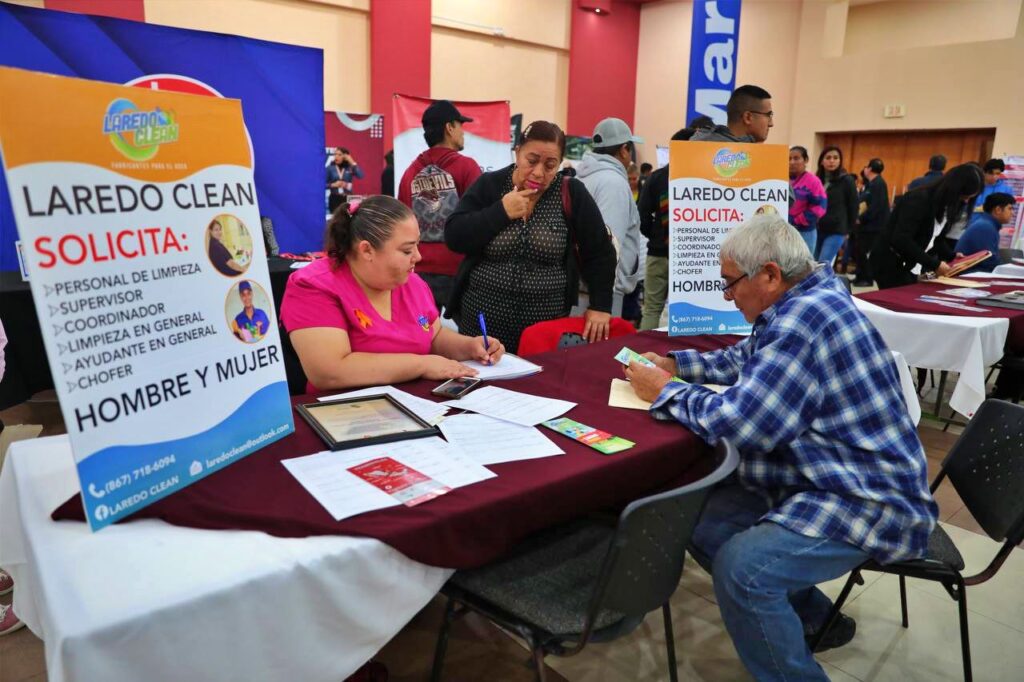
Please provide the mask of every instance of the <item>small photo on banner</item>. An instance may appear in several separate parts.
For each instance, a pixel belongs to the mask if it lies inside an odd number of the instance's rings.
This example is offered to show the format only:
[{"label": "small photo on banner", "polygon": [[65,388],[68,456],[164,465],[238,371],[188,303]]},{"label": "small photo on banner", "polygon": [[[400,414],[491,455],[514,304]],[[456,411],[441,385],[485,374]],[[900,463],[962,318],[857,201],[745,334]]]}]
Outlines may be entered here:
[{"label": "small photo on banner", "polygon": [[[456,101],[452,102],[462,115],[474,120],[464,124],[464,148],[461,153],[477,162],[484,173],[508,166],[513,160],[509,144],[510,124],[510,107],[508,101],[470,102]],[[400,179],[416,157],[428,148],[423,135],[422,114],[436,100],[397,94],[393,98],[392,120],[396,197]]]},{"label": "small photo on banner", "polygon": [[719,259],[720,244],[730,230],[758,214],[775,214],[785,221],[788,215],[789,188],[788,175],[788,150],[786,146],[747,143],[674,141],[670,143],[669,290],[669,335],[750,334],[751,326],[732,302],[724,298]]},{"label": "small photo on banner", "polygon": [[334,161],[333,157],[335,149],[340,148],[347,149],[362,171],[363,177],[351,179],[353,185],[349,194],[363,196],[381,193],[381,175],[384,168],[384,155],[386,151],[384,140],[384,117],[380,114],[355,114],[342,112],[326,111],[324,115],[325,141],[325,168]]}]

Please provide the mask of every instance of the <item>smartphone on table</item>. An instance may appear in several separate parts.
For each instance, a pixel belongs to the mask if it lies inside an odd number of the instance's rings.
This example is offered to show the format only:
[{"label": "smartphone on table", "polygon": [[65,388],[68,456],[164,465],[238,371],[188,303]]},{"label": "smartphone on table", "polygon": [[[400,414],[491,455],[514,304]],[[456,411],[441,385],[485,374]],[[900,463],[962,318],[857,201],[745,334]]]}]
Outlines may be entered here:
[{"label": "smartphone on table", "polygon": [[456,399],[460,398],[471,390],[483,380],[472,377],[462,377],[460,378],[454,378],[446,381],[432,390],[431,394],[450,399]]}]

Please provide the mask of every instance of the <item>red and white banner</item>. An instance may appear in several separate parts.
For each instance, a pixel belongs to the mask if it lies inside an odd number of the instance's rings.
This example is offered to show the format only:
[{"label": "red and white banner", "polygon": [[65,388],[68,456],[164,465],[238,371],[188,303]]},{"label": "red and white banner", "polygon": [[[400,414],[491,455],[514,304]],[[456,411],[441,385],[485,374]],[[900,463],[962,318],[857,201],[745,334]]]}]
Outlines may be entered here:
[{"label": "red and white banner", "polygon": [[[474,121],[464,124],[464,140],[465,148],[462,153],[476,161],[484,173],[505,167],[512,162],[512,156],[509,135],[510,107],[508,101],[474,102],[455,101],[455,105],[462,115]],[[427,148],[423,135],[422,116],[427,107],[436,100],[396,94],[393,98],[392,122],[395,175],[395,190],[397,194],[399,182],[412,161]]]},{"label": "red and white banner", "polygon": [[354,179],[352,194],[361,195],[379,194],[381,190],[381,176],[384,165],[383,115],[377,114],[355,114],[340,112],[324,111],[326,156],[325,165],[333,161],[333,150],[338,147],[347,148],[358,163],[365,176],[361,179]]}]

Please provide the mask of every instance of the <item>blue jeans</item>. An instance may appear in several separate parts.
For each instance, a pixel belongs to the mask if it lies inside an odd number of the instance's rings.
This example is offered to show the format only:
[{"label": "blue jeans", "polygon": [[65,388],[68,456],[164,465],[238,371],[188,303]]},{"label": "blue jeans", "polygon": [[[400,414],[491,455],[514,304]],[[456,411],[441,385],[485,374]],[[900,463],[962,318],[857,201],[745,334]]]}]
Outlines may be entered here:
[{"label": "blue jeans", "polygon": [[845,238],[845,235],[832,234],[818,238],[817,246],[815,256],[815,260],[830,266],[832,265]]},{"label": "blue jeans", "polygon": [[817,230],[812,228],[807,230],[797,230],[807,245],[810,253],[814,255],[817,241]]},{"label": "blue jeans", "polygon": [[769,509],[767,501],[731,480],[713,491],[694,532],[691,553],[712,574],[716,598],[727,630],[745,667],[758,680],[829,680],[803,639],[822,627],[833,602],[814,585],[843,575],[869,558],[865,551],[844,542],[800,535],[772,522],[758,522]]}]

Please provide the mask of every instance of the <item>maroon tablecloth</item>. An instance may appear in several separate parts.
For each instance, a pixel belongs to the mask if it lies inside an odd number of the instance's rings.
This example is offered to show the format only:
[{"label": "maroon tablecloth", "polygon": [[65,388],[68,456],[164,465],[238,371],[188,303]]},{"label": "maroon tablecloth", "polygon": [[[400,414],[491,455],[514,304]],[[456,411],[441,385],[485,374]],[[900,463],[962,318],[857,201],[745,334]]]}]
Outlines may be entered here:
[{"label": "maroon tablecloth", "polygon": [[[497,477],[458,489],[414,508],[396,507],[370,512],[337,522],[288,473],[279,461],[323,450],[323,443],[300,417],[295,419],[295,433],[143,509],[128,519],[159,518],[172,524],[197,528],[255,530],[285,537],[336,534],[367,536],[379,539],[417,561],[436,566],[470,568],[489,562],[535,531],[597,510],[624,504],[647,493],[693,480],[706,471],[706,445],[678,423],[654,421],[645,411],[607,407],[610,379],[621,375],[621,366],[612,357],[623,344],[639,352],[684,348],[713,349],[736,342],[737,337],[667,337],[663,334],[647,332],[601,343],[538,355],[531,358],[546,368],[539,375],[498,383],[505,388],[579,402],[566,416],[636,442],[635,448],[609,457],[553,432],[549,435],[567,452],[562,456],[492,465]],[[54,511],[53,519],[85,520],[78,495]],[[416,381],[401,387],[424,398],[436,382]],[[295,402],[310,402],[312,396],[301,396]]]},{"label": "maroon tablecloth", "polygon": [[[1024,354],[1024,310],[982,306],[974,303],[972,299],[961,299],[965,305],[980,308],[984,308],[984,312],[966,311],[918,300],[921,295],[941,296],[951,298],[955,297],[940,293],[944,289],[950,289],[955,287],[930,283],[918,283],[884,290],[858,294],[859,298],[893,311],[902,312],[960,316],[1006,318],[1010,321],[1006,344],[1007,349],[1016,354]],[[1020,286],[986,286],[984,290],[994,294],[1000,294],[1019,289],[1024,289],[1024,280]],[[986,280],[975,280],[982,283]]]}]

